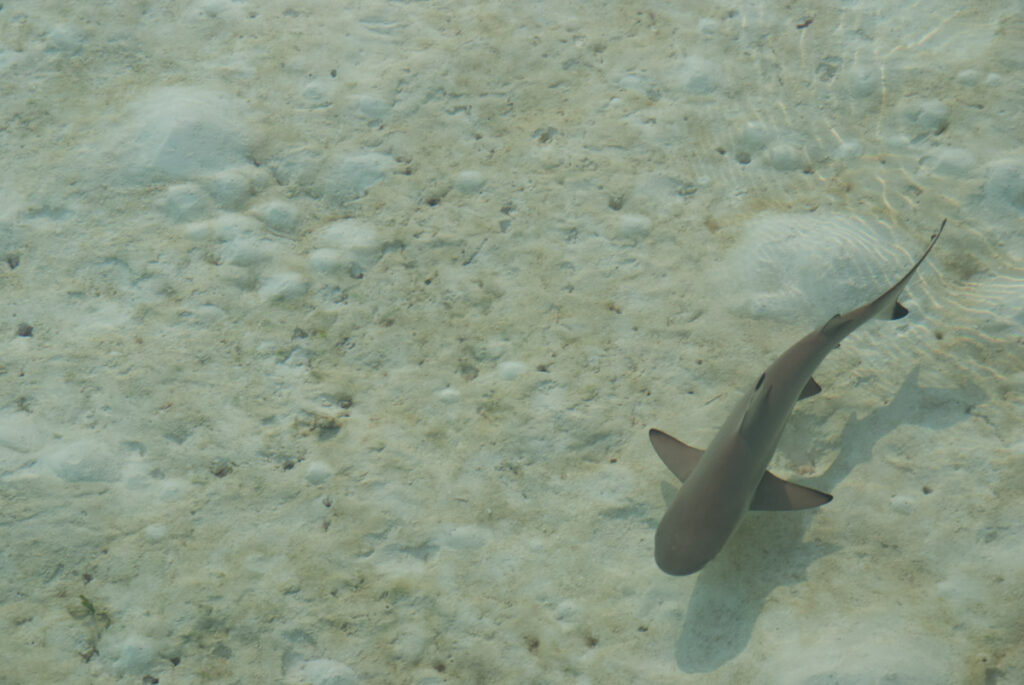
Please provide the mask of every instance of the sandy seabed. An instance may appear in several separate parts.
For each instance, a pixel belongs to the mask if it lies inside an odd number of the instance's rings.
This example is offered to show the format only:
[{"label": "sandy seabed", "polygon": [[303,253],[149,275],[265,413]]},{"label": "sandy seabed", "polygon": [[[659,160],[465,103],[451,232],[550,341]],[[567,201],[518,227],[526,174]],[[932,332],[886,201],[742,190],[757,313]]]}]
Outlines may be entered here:
[{"label": "sandy seabed", "polygon": [[[1009,684],[1024,682],[1024,95],[1020,5],[771,3],[110,2],[13,1],[0,14],[0,683],[312,683],[754,683],[770,685]],[[677,485],[646,442],[651,425],[703,447],[749,383],[790,344],[835,313],[874,298],[906,270],[945,216],[947,230],[906,291],[907,319],[866,324],[814,374],[825,391],[797,406],[772,471],[836,496],[821,510],[748,515],[721,555],[696,576],[669,578],[653,564],[653,531]]]}]

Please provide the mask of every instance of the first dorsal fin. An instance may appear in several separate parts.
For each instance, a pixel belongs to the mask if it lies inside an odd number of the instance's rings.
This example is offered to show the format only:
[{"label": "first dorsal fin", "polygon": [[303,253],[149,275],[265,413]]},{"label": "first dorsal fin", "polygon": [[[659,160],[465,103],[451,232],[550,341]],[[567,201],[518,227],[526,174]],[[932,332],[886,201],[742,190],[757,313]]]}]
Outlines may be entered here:
[{"label": "first dorsal fin", "polygon": [[657,429],[650,429],[649,436],[653,447],[664,463],[680,481],[685,481],[696,466],[704,452],[690,446]]}]

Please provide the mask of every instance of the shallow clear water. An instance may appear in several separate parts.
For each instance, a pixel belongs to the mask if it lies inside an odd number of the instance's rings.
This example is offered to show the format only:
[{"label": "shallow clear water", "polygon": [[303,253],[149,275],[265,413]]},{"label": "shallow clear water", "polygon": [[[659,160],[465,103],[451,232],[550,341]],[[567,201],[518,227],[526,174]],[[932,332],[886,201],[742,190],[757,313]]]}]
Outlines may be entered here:
[{"label": "shallow clear water", "polygon": [[[1024,683],[1021,641],[1024,340],[1024,159],[1017,9],[857,3],[741,6],[592,3],[116,3],[99,7],[32,0],[0,9],[0,295],[0,683],[778,683]],[[703,448],[744,390],[779,353],[833,314],[872,299],[907,270],[944,217],[947,230],[902,298],[912,314],[898,322],[868,322],[814,373],[824,392],[797,405],[771,470],[836,496],[817,511],[749,514],[718,557],[696,576],[668,577],[653,564],[653,530],[678,486],[646,441],[652,425]]]}]

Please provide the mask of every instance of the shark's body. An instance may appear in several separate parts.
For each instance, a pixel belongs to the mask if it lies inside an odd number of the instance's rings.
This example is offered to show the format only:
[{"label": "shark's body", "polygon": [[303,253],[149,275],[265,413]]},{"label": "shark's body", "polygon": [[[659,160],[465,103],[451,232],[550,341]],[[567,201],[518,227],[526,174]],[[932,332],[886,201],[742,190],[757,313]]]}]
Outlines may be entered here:
[{"label": "shark's body", "polygon": [[660,569],[671,575],[688,575],[701,569],[720,551],[747,510],[795,510],[819,506],[832,500],[831,495],[781,480],[766,470],[775,450],[783,428],[797,400],[816,394],[821,390],[811,376],[819,364],[847,336],[872,317],[899,319],[908,312],[897,300],[904,287],[931,250],[945,226],[944,220],[924,253],[902,279],[874,301],[841,315],[837,314],[821,328],[809,334],[788,349],[763,374],[739,402],[703,453],[653,428],[649,435],[656,452],[683,484],[657,528],[655,539],[655,559]]}]

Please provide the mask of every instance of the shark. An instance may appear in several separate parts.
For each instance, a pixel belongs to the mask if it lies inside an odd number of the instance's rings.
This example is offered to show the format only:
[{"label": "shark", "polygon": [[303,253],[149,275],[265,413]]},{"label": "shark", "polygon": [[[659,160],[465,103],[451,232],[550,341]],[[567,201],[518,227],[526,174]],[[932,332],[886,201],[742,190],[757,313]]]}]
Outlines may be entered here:
[{"label": "shark", "polygon": [[748,510],[792,511],[818,507],[834,499],[830,494],[781,479],[767,470],[785,425],[797,401],[817,394],[822,390],[811,374],[840,342],[871,318],[900,319],[909,312],[898,300],[905,286],[931,251],[946,225],[944,219],[920,258],[899,281],[874,300],[843,314],[836,314],[821,327],[799,340],[770,365],[746,391],[705,450],[697,449],[655,428],[648,432],[654,451],[682,484],[656,529],[654,557],[659,568],[667,574],[679,576],[697,573],[720,552]]}]

